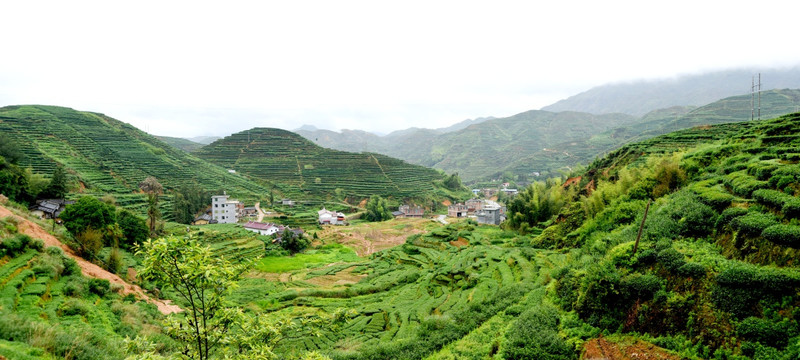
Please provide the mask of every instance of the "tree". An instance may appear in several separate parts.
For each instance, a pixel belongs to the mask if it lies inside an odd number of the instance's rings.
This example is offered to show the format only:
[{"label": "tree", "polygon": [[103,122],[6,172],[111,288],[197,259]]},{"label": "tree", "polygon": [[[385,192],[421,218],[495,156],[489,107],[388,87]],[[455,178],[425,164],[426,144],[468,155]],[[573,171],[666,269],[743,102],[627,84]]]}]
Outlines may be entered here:
[{"label": "tree", "polygon": [[78,251],[81,256],[90,260],[96,257],[97,254],[103,245],[103,236],[102,232],[91,227],[85,229],[76,235],[75,239],[78,244]]},{"label": "tree", "polygon": [[207,192],[202,189],[199,185],[193,183],[181,186],[174,194],[173,203],[173,215],[176,222],[186,224],[190,224],[194,219],[196,214],[210,203],[210,197]]},{"label": "tree", "polygon": [[304,237],[303,233],[296,233],[286,227],[280,237],[280,243],[281,247],[293,254],[302,251],[310,245],[310,241]]},{"label": "tree", "polygon": [[145,193],[147,194],[148,200],[148,217],[151,237],[156,237],[156,223],[160,218],[161,215],[158,206],[159,196],[163,191],[163,187],[157,180],[155,177],[149,176],[139,184],[139,188]]},{"label": "tree", "polygon": [[6,134],[0,134],[0,157],[3,157],[9,163],[14,164],[18,164],[23,159],[24,155],[21,151],[19,146],[13,138]]},{"label": "tree", "polygon": [[90,196],[83,196],[74,204],[68,205],[60,216],[63,221],[66,228],[73,236],[83,233],[86,229],[91,228],[102,232],[110,225],[116,224],[116,212],[114,207]]},{"label": "tree", "polygon": [[57,166],[55,168],[49,184],[42,192],[39,196],[43,198],[48,198],[59,199],[63,198],[67,192],[67,183],[66,172],[62,166]]},{"label": "tree", "polygon": [[371,221],[382,221],[387,220],[392,218],[392,215],[388,205],[387,201],[379,196],[373,194],[370,198],[366,205],[366,211],[364,216],[366,220]]},{"label": "tree", "polygon": [[180,342],[185,346],[184,353],[193,358],[207,359],[212,355],[214,347],[228,342],[228,331],[239,319],[241,310],[228,309],[224,307],[224,298],[235,287],[238,280],[248,266],[242,265],[234,265],[223,257],[213,254],[210,248],[201,246],[196,240],[190,237],[177,237],[171,236],[154,240],[147,240],[136,254],[143,255],[143,269],[139,274],[145,279],[150,280],[163,289],[173,289],[183,301],[188,310],[181,315],[173,316],[168,320],[166,332],[172,338]]},{"label": "tree", "polygon": [[124,240],[121,245],[124,248],[129,248],[142,243],[148,238],[149,230],[145,221],[130,211],[122,209],[117,213],[117,221],[122,231],[124,238]]},{"label": "tree", "polygon": [[443,179],[443,184],[447,189],[455,191],[463,189],[463,186],[460,178],[458,174],[459,173],[454,173],[449,176],[446,176],[444,180]]}]

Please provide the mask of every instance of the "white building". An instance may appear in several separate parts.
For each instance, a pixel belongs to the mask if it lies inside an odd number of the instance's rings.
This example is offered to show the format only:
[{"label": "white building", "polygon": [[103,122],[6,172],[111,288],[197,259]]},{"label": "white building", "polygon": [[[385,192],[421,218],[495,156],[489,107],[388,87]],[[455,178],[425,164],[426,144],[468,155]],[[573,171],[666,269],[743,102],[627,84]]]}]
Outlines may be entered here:
[{"label": "white building", "polygon": [[343,225],[345,221],[345,215],[340,212],[336,212],[328,210],[323,207],[323,209],[318,211],[318,220],[319,224],[324,225]]},{"label": "white building", "polygon": [[261,235],[265,235],[267,236],[283,232],[285,228],[284,226],[271,223],[264,223],[249,221],[243,226],[246,230],[258,233]]},{"label": "white building", "polygon": [[237,207],[239,203],[239,200],[230,199],[225,193],[221,195],[212,196],[212,207],[211,207],[213,219],[220,223],[237,223],[239,214]]}]

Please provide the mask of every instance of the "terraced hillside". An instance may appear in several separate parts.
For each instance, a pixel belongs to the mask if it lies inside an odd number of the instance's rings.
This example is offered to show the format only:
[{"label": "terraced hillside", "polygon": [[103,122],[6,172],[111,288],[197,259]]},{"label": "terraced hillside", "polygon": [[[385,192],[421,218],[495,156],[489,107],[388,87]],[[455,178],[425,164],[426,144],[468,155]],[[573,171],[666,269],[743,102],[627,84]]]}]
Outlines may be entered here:
[{"label": "terraced hillside", "polygon": [[[605,131],[586,138],[562,142],[547,149],[533,152],[510,165],[505,170],[523,177],[533,172],[543,172],[578,163],[585,164],[625,144],[640,141],[671,132],[698,126],[750,121],[751,117],[751,96],[747,94],[728,98],[696,108],[676,107],[654,111],[646,115],[639,121]],[[761,92],[761,119],[770,119],[796,111],[800,105],[800,89],[784,89]]]},{"label": "terraced hillside", "polygon": [[445,195],[444,190],[436,183],[443,179],[443,175],[439,172],[382,155],[369,153],[353,153],[326,149],[318,146],[296,134],[284,130],[265,128],[257,128],[234,134],[211,144],[196,152],[197,156],[208,161],[253,177],[292,185],[308,196],[318,197],[333,196],[338,192],[345,196],[364,197],[379,195],[400,198],[423,198],[436,194]]},{"label": "terraced hillside", "polygon": [[241,196],[252,197],[267,193],[266,188],[241,176],[229,174],[224,168],[209,163],[170,146],[128,124],[98,113],[84,112],[62,107],[31,105],[27,106],[11,106],[0,108],[0,131],[14,137],[25,156],[19,164],[30,167],[36,172],[50,175],[56,165],[62,165],[81,182],[84,192],[122,194],[130,194],[138,191],[138,184],[148,176],[155,176],[166,189],[174,189],[185,183],[194,181],[210,190],[226,189],[230,192]]}]

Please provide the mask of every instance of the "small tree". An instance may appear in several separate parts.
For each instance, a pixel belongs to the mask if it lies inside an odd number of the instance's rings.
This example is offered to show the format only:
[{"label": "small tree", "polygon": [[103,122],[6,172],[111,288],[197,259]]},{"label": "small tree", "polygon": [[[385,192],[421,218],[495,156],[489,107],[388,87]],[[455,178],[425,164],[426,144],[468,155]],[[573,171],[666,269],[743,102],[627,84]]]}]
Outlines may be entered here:
[{"label": "small tree", "polygon": [[121,244],[122,248],[129,248],[142,243],[148,238],[149,232],[146,222],[135,214],[127,210],[121,210],[117,216],[119,227],[121,228],[124,238]]},{"label": "small tree", "polygon": [[94,229],[90,227],[85,229],[75,236],[79,248],[77,249],[81,256],[90,260],[96,257],[97,254],[103,245],[103,235],[101,231]]},{"label": "small tree", "polygon": [[160,219],[161,215],[160,211],[158,207],[159,196],[163,191],[163,187],[157,180],[155,177],[149,176],[139,184],[139,187],[143,192],[147,194],[148,200],[148,218],[151,238],[156,236],[156,222]]},{"label": "small tree", "polygon": [[60,218],[64,221],[64,225],[69,232],[74,236],[84,232],[86,229],[90,228],[102,231],[116,222],[116,212],[114,207],[90,196],[83,196],[74,204],[68,205],[65,210],[61,213]]},{"label": "small tree", "polygon": [[40,197],[45,198],[52,198],[57,199],[64,198],[67,192],[67,183],[66,172],[62,166],[57,166],[54,170],[51,180],[47,186],[40,195]]},{"label": "small tree", "polygon": [[387,220],[392,218],[392,215],[388,205],[387,201],[379,196],[373,195],[369,200],[366,205],[366,211],[364,216],[366,220],[371,221],[382,221]]},{"label": "small tree", "polygon": [[281,241],[280,243],[283,248],[293,254],[301,251],[308,247],[310,243],[310,241],[304,237],[302,233],[297,234],[292,231],[287,227],[283,232],[280,237]]},{"label": "small tree", "polygon": [[168,319],[166,333],[175,340],[184,343],[184,353],[192,358],[208,359],[217,345],[227,342],[228,331],[240,316],[240,311],[224,308],[224,298],[235,286],[242,273],[248,268],[243,265],[234,265],[223,257],[213,254],[209,247],[203,247],[195,240],[189,237],[170,237],[146,241],[137,253],[144,256],[143,269],[139,274],[145,279],[150,280],[163,289],[173,289],[183,301],[188,310],[181,315],[175,315]]}]

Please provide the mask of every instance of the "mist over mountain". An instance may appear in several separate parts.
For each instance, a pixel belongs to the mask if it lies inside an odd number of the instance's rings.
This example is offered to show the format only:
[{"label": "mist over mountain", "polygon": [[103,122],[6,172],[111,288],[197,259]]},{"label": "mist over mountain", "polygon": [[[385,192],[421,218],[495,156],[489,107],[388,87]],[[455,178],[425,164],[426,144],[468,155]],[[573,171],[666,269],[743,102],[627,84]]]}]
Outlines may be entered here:
[{"label": "mist over mountain", "polygon": [[701,106],[726,97],[750,93],[753,76],[761,72],[762,91],[774,89],[791,88],[800,88],[800,66],[786,69],[759,69],[755,68],[720,71],[691,75],[686,75],[671,79],[641,81],[610,84],[599,86],[542,108],[542,110],[555,112],[566,111],[577,111],[597,114],[610,113],[624,113],[640,117],[651,111],[676,106]]}]

